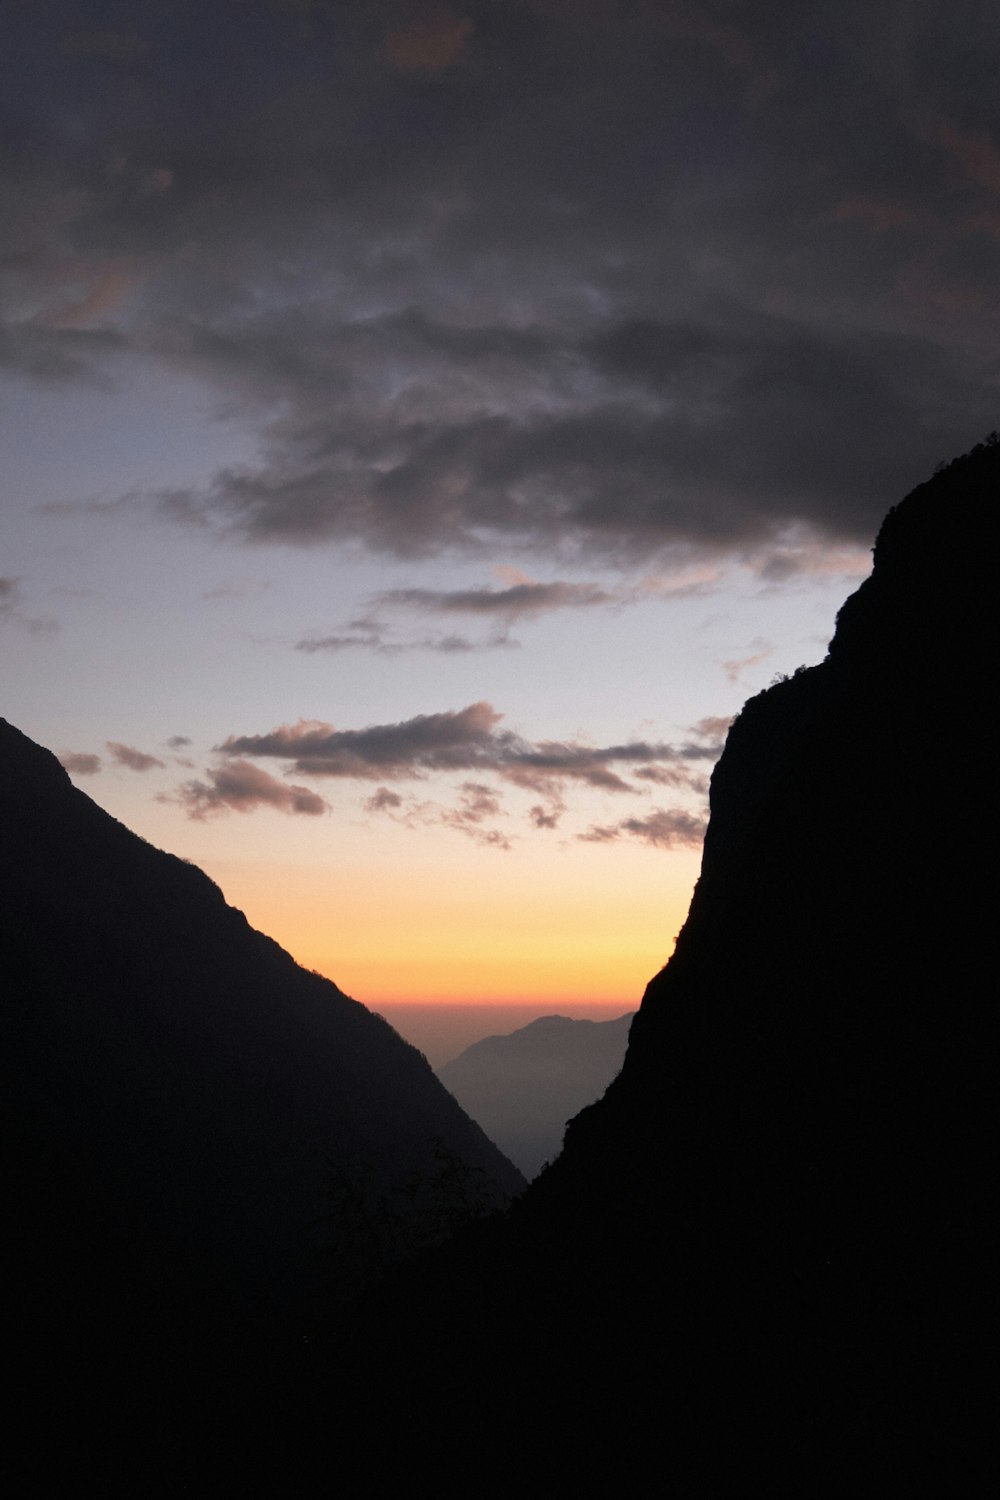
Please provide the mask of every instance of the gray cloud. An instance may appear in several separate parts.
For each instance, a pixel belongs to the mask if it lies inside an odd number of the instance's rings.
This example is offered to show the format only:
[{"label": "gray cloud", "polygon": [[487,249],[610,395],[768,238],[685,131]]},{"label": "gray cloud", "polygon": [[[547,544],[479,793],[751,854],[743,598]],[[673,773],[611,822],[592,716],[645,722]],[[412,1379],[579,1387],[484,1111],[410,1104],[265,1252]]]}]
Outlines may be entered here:
[{"label": "gray cloud", "polygon": [[487,826],[488,821],[501,814],[501,803],[499,797],[489,786],[474,782],[464,782],[459,789],[460,794],[458,806],[445,811],[441,820],[448,826],[467,835],[480,844],[507,850],[511,847],[509,839],[498,829]]},{"label": "gray cloud", "polygon": [[588,607],[616,602],[615,596],[596,584],[559,581],[542,583],[526,580],[503,588],[480,587],[461,590],[434,590],[423,588],[406,588],[387,591],[378,596],[376,603],[388,606],[401,606],[440,613],[461,613],[490,616],[498,615],[510,621],[562,609]]},{"label": "gray cloud", "polygon": [[282,726],[266,735],[232,736],[217,748],[225,754],[277,758],[289,761],[300,773],[322,776],[377,779],[419,776],[428,772],[466,770],[481,766],[492,767],[505,754],[515,754],[521,743],[511,732],[497,730],[502,717],[488,702],[478,702],[460,710],[424,715],[394,724],[372,726],[361,730],[335,730],[331,725],[317,721],[300,721],[297,725]]},{"label": "gray cloud", "polygon": [[581,841],[600,843],[614,842],[624,837],[632,837],[657,848],[699,847],[705,835],[706,820],[683,809],[657,809],[644,818],[627,818],[615,824],[602,826],[596,825],[578,836]]},{"label": "gray cloud", "polygon": [[445,654],[461,654],[491,650],[516,648],[518,643],[504,634],[484,640],[474,640],[455,634],[415,639],[394,639],[385,627],[306,637],[296,642],[295,649],[310,654],[363,650],[386,656],[412,652],[433,652]]},{"label": "gray cloud", "polygon": [[640,597],[650,597],[651,589],[611,592],[596,584],[559,581],[543,583],[521,577],[503,588],[483,586],[459,590],[437,590],[413,587],[383,591],[370,601],[372,608],[443,614],[464,614],[497,621],[498,627],[490,636],[473,639],[454,633],[437,636],[400,636],[391,625],[373,615],[349,622],[347,626],[329,634],[307,636],[296,642],[296,649],[311,654],[363,650],[388,656],[411,652],[466,653],[518,648],[520,643],[508,633],[516,621],[557,610],[636,601]]},{"label": "gray cloud", "polygon": [[150,754],[141,751],[136,748],[117,742],[107,741],[106,746],[116,764],[136,772],[147,772],[155,768],[165,769],[165,762]]},{"label": "gray cloud", "polygon": [[733,722],[733,716],[707,716],[698,721],[692,728],[692,732],[696,737],[717,743],[721,751],[721,744]]},{"label": "gray cloud", "polygon": [[[720,751],[719,735],[729,720],[703,719],[685,740],[677,744],[637,740],[597,747],[576,741],[530,740],[501,726],[503,716],[488,702],[480,701],[460,710],[418,716],[394,724],[374,725],[358,730],[339,730],[319,720],[278,727],[268,734],[232,736],[216,749],[223,755],[279,759],[300,774],[382,782],[363,804],[366,812],[384,815],[407,827],[445,826],[496,848],[510,848],[510,835],[495,823],[503,814],[499,791],[482,779],[461,781],[457,806],[405,797],[384,783],[426,779],[435,775],[471,772],[478,778],[490,777],[539,799],[528,808],[527,821],[536,830],[556,829],[565,813],[568,789],[583,787],[610,794],[640,796],[653,785],[667,785],[692,794],[701,802],[707,792],[707,777],[700,768],[715,761]],[[680,811],[632,817],[579,836],[593,843],[627,835],[669,847],[700,840],[704,822],[700,813]]]},{"label": "gray cloud", "polygon": [[[673,368],[669,374],[637,356],[646,352],[634,325],[623,330],[623,350],[611,361],[604,345],[574,354],[581,367],[579,390],[530,401],[498,391],[488,413],[478,389],[459,396],[449,389],[455,372],[437,369],[429,354],[416,412],[366,390],[364,406],[341,401],[338,416],[314,411],[308,396],[268,431],[265,463],[255,469],[221,470],[204,492],[164,497],[169,509],[251,541],[300,544],[359,539],[376,549],[413,557],[447,547],[476,551],[499,545],[575,555],[580,549],[634,559],[681,545],[715,549],[774,548],[788,528],[807,526],[815,536],[868,540],[887,499],[901,484],[898,433],[912,433],[913,475],[949,451],[948,432],[976,437],[995,415],[996,383],[962,379],[932,347],[914,338],[805,330],[773,316],[745,335],[721,337],[710,328],[682,330],[703,348],[704,370],[669,326],[646,325],[641,334]],[[409,591],[393,601],[447,609],[450,602]],[[486,610],[493,601],[468,594],[449,607]],[[622,353],[632,339],[639,345],[634,363]]]},{"label": "gray cloud", "polygon": [[379,787],[375,793],[365,801],[364,806],[366,811],[374,813],[389,811],[397,811],[403,807],[403,799],[400,795],[385,787]]},{"label": "gray cloud", "polygon": [[715,760],[719,745],[700,742],[701,736],[679,745],[658,742],[634,741],[597,747],[575,742],[541,740],[533,743],[500,726],[503,716],[488,702],[480,701],[460,710],[418,716],[395,724],[375,725],[359,730],[339,730],[319,720],[277,727],[268,734],[231,736],[217,748],[222,754],[282,759],[304,775],[384,780],[417,778],[439,772],[470,771],[491,772],[521,787],[552,796],[564,782],[577,782],[611,792],[636,792],[621,774],[629,769]]},{"label": "gray cloud", "polygon": [[708,792],[708,780],[706,776],[691,771],[688,767],[676,765],[666,766],[643,766],[634,771],[635,779],[657,785],[668,786],[678,789],[687,788],[702,796]]},{"label": "gray cloud", "polygon": [[559,790],[551,784],[540,789],[545,793],[545,801],[531,806],[528,813],[528,818],[531,825],[538,830],[555,829],[559,824],[562,817],[566,810],[566,804]]},{"label": "gray cloud", "polygon": [[207,780],[192,780],[184,784],[171,800],[179,802],[193,820],[204,820],[213,815],[234,811],[245,813],[267,807],[274,808],[284,813],[317,816],[327,810],[327,804],[318,794],[307,788],[279,781],[261,768],[243,760],[234,760],[206,772]]},{"label": "gray cloud", "polygon": [[101,769],[101,760],[98,755],[91,753],[65,751],[58,757],[65,770],[72,775],[91,775],[99,773]]},{"label": "gray cloud", "polygon": [[49,6],[17,6],[6,24],[8,151],[0,168],[0,366],[17,380],[111,380],[119,351],[204,379],[260,438],[260,461],[159,499],[165,514],[248,541],[312,545],[349,539],[403,555],[522,545],[573,558],[586,549],[633,560],[672,546],[760,551],[772,583],[795,571],[784,533],[867,544],[887,502],[996,424],[1000,322],[1000,102],[994,84],[1000,53],[992,7],[982,0],[883,8],[845,0],[832,26],[828,7],[642,0],[623,9],[601,0],[517,0],[407,9],[379,0],[257,2],[251,26],[232,9],[177,2],[128,27],[52,32]]},{"label": "gray cloud", "polygon": [[385,787],[380,787],[363,805],[366,812],[387,815],[395,822],[410,829],[443,826],[466,835],[482,846],[508,850],[512,847],[509,837],[499,828],[488,826],[490,820],[504,815],[500,798],[493,788],[481,783],[463,782],[458,789],[459,799],[456,806],[448,807],[431,800],[407,799]]}]

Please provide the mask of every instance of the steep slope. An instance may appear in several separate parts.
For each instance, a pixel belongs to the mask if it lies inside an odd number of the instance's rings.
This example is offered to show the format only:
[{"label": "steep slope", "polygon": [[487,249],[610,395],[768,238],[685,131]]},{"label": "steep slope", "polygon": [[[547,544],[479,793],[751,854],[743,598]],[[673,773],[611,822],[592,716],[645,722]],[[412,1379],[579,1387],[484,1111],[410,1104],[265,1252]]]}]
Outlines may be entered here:
[{"label": "steep slope", "polygon": [[559,1153],[567,1120],[600,1096],[622,1066],[632,1017],[631,1013],[607,1022],[556,1016],[541,1017],[511,1033],[483,1038],[436,1070],[439,1078],[464,1108],[529,1179],[537,1175],[543,1165]]},{"label": "steep slope", "polygon": [[690,1374],[684,1399],[700,1384],[698,1419],[721,1408],[750,1434],[735,1443],[743,1461],[822,1470],[831,1492],[861,1468],[890,1475],[907,1462],[978,1482],[985,1452],[980,1362],[988,1343],[995,1047],[983,979],[992,970],[992,884],[987,875],[997,807],[987,740],[973,728],[998,645],[991,560],[982,546],[1000,495],[1000,447],[993,441],[945,468],[889,514],[876,541],[873,573],[842,609],[827,660],[751,699],[734,725],[711,785],[711,818],[700,879],[674,956],[643,997],[622,1074],[602,1101],[570,1126],[565,1152],[529,1210],[550,1227],[574,1223],[576,1254],[599,1261],[626,1248],[636,1269],[631,1290],[651,1327],[675,1340]]},{"label": "steep slope", "polygon": [[[842,609],[827,659],[751,700],[734,725],[714,776],[702,873],[674,957],[646,989],[620,1077],[570,1124],[564,1150],[487,1243],[444,1258],[435,1284],[423,1286],[408,1347],[436,1349],[415,1381],[447,1410],[466,1440],[437,1479],[439,1493],[457,1493],[478,1452],[490,1452],[485,1493],[609,1494],[652,1470],[666,1490],[687,1495],[989,1493],[991,1411],[981,1365],[993,1342],[994,1027],[988,981],[993,965],[990,859],[996,820],[992,745],[978,727],[998,648],[990,529],[1000,492],[1000,444],[995,438],[937,473],[889,514],[876,541],[873,574]],[[495,1432],[518,1430],[517,1451],[496,1446]],[[416,1432],[434,1416],[427,1405],[413,1417]],[[475,1316],[479,1347],[464,1332]],[[415,1306],[412,1284],[397,1305]]]},{"label": "steep slope", "polygon": [[[4,978],[0,1022],[4,1233],[2,1310],[10,1346],[139,1346],[145,1337],[185,1342],[195,1330],[284,1328],[300,1334],[369,1260],[387,1257],[393,1247],[370,1227],[378,1216],[402,1239],[434,1238],[461,1209],[499,1206],[524,1186],[521,1177],[439,1084],[423,1057],[387,1024],[252,929],[200,870],[144,843],[75,789],[53,756],[0,720],[0,941]],[[445,1176],[461,1186],[461,1203],[446,1189]]]}]

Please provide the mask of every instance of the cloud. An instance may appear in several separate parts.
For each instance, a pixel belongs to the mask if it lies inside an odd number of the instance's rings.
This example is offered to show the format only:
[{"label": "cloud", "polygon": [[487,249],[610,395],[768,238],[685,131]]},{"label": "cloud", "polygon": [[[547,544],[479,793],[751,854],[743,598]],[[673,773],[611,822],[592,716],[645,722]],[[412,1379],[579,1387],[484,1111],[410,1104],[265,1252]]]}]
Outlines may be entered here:
[{"label": "cloud", "polygon": [[415,777],[428,772],[462,770],[493,764],[506,753],[513,753],[520,742],[508,731],[497,730],[502,716],[483,700],[461,710],[422,715],[394,724],[370,726],[361,730],[337,730],[322,721],[300,721],[295,725],[279,727],[269,734],[232,736],[217,748],[224,754],[286,759],[301,773],[319,776],[362,778]]},{"label": "cloud", "polygon": [[13,610],[20,596],[20,580],[16,577],[0,577],[0,617],[9,615]]},{"label": "cloud", "polygon": [[699,743],[700,736],[679,745],[638,740],[596,747],[575,741],[527,740],[511,730],[500,728],[503,717],[489,702],[480,701],[460,710],[429,714],[392,724],[374,725],[358,730],[338,730],[326,722],[309,720],[279,727],[267,734],[231,736],[217,748],[221,754],[282,759],[303,775],[385,780],[422,778],[433,773],[463,771],[491,772],[518,786],[551,797],[565,783],[577,783],[612,792],[636,792],[622,774],[634,768],[713,760],[718,752],[718,745]]},{"label": "cloud", "polygon": [[547,802],[532,805],[529,809],[528,815],[529,821],[533,827],[539,830],[554,829],[558,826],[562,816],[566,809],[565,801],[557,791],[550,790]]},{"label": "cloud", "polygon": [[[782,316],[732,312],[701,323],[647,319],[608,324],[586,341],[545,338],[512,358],[524,366],[520,386],[495,373],[461,375],[466,355],[437,348],[426,325],[406,335],[424,346],[410,356],[420,374],[406,403],[382,383],[371,359],[382,345],[384,368],[395,368],[392,341],[400,327],[377,319],[365,342],[354,328],[329,328],[327,336],[342,366],[336,415],[327,390],[312,389],[319,373],[298,351],[299,377],[283,382],[290,404],[268,430],[262,465],[220,470],[206,488],[161,497],[167,510],[249,542],[309,545],[352,539],[401,556],[422,556],[438,550],[545,549],[554,557],[596,553],[635,560],[685,547],[709,550],[775,548],[791,528],[817,538],[869,542],[879,515],[900,482],[898,432],[910,431],[929,465],[947,450],[933,391],[948,390],[953,416],[967,397],[966,423],[971,433],[993,416],[992,400],[945,367],[946,358],[926,342],[893,334],[811,329]],[[397,591],[392,602],[427,608],[485,611],[544,605],[546,595],[526,589],[482,592]],[[548,602],[586,604],[587,593],[553,589]],[[251,333],[243,336],[244,375],[257,359]],[[275,356],[271,339],[260,353]]]},{"label": "cloud", "polygon": [[166,742],[170,749],[177,750],[190,746],[193,743],[189,737],[182,735],[173,735],[168,738]]},{"label": "cloud", "polygon": [[758,638],[751,642],[751,653],[743,657],[726,660],[720,663],[728,681],[733,684],[738,683],[742,674],[746,669],[757,665],[772,655],[775,648],[770,642]]},{"label": "cloud", "polygon": [[692,728],[692,733],[699,738],[717,742],[717,747],[721,752],[721,744],[733,722],[734,716],[707,716],[698,721]]},{"label": "cloud", "polygon": [[61,764],[67,772],[73,775],[95,775],[101,770],[101,760],[99,756],[92,753],[65,751],[58,757]]},{"label": "cloud", "polygon": [[[698,824],[707,787],[706,768],[717,758],[728,719],[704,718],[676,743],[639,739],[595,746],[582,740],[531,739],[503,725],[503,716],[489,701],[481,700],[460,709],[420,715],[396,722],[342,730],[322,720],[302,719],[261,734],[232,735],[214,748],[222,762],[203,779],[187,782],[173,798],[198,817],[230,806],[245,812],[268,804],[295,812],[317,812],[327,806],[317,794],[279,780],[254,765],[259,759],[282,762],[288,774],[377,784],[361,803],[364,813],[387,818],[406,828],[444,827],[461,833],[479,843],[501,849],[510,848],[513,836],[501,821],[510,816],[503,796],[527,794],[535,799],[519,813],[534,830],[554,830],[566,816],[569,793],[584,789],[613,796],[648,797],[653,785],[669,786],[693,796],[699,811],[685,814]],[[665,843],[668,837],[680,843],[686,826],[679,810],[668,827],[663,814],[639,815],[590,832],[589,842],[627,834]],[[438,796],[415,796],[397,789],[398,783],[440,781],[459,777],[451,803]]]},{"label": "cloud", "polygon": [[431,800],[407,799],[385,787],[380,787],[363,805],[366,812],[387,815],[395,822],[410,829],[443,826],[464,834],[483,846],[507,850],[512,847],[509,837],[499,829],[487,826],[489,820],[503,815],[500,798],[492,788],[481,783],[463,782],[459,788],[458,806],[448,807]]},{"label": "cloud", "polygon": [[466,782],[461,785],[458,807],[443,812],[442,820],[446,825],[467,835],[480,844],[507,850],[511,847],[509,839],[498,829],[485,826],[488,820],[501,814],[501,801],[493,789],[481,783]]},{"label": "cloud", "polygon": [[391,656],[411,652],[433,652],[447,654],[462,654],[474,652],[516,648],[518,643],[503,633],[484,640],[471,640],[464,636],[453,633],[441,636],[399,640],[393,639],[386,626],[304,638],[296,642],[295,649],[309,654],[330,653],[354,650],[367,650],[379,655]]},{"label": "cloud", "polygon": [[577,837],[582,841],[597,843],[615,842],[624,837],[631,837],[657,848],[699,847],[703,840],[707,824],[705,819],[682,809],[667,810],[657,809],[644,818],[628,818],[611,825],[595,825]]},{"label": "cloud", "polygon": [[685,563],[682,558],[673,569],[646,575],[629,594],[617,602],[641,602],[647,599],[658,599],[667,600],[690,597],[707,593],[718,587],[725,577],[725,569],[720,563]]},{"label": "cloud", "polygon": [[318,816],[328,809],[328,805],[318,794],[307,788],[279,781],[261,768],[242,760],[234,760],[207,772],[207,780],[192,780],[184,784],[171,800],[179,802],[191,818],[201,821],[211,816],[232,811],[243,813],[269,807],[291,815]]},{"label": "cloud", "polygon": [[[729,720],[704,719],[678,744],[635,739],[609,745],[590,745],[581,741],[531,740],[502,726],[503,715],[484,700],[460,710],[416,716],[409,720],[342,731],[315,719],[282,726],[267,734],[232,736],[216,748],[221,755],[279,759],[301,775],[381,782],[363,804],[365,812],[387,816],[406,827],[445,826],[498,849],[510,847],[511,837],[494,821],[504,815],[499,792],[485,777],[537,798],[527,810],[527,823],[536,830],[556,829],[565,815],[569,790],[584,788],[615,796],[643,796],[656,784],[689,792],[701,802],[707,791],[707,778],[701,767],[714,762],[721,750],[719,737]],[[629,835],[652,842],[680,844],[702,826],[701,815],[678,812],[670,815],[658,813],[592,829],[586,838],[592,842]],[[457,805],[404,796],[386,783],[429,778],[470,771],[477,777],[460,782]]]},{"label": "cloud", "polygon": [[996,424],[1000,319],[995,250],[1000,123],[995,16],[984,0],[908,8],[905,23],[875,7],[847,6],[834,32],[816,0],[799,7],[525,0],[503,6],[274,0],[254,6],[254,25],[214,11],[179,92],[175,65],[190,52],[184,8],[164,9],[149,45],[129,28],[74,31],[53,47],[46,6],[19,6],[4,35],[10,75],[27,78],[45,55],[46,89],[18,93],[0,176],[0,367],[16,381],[110,383],[124,354],[153,373],[197,378],[259,442],[255,462],[199,474],[186,489],[144,497],[172,519],[245,543],[314,546],[349,542],[411,558],[460,548],[484,556],[528,550],[560,567],[592,554],[647,567],[681,549],[706,561],[759,551],[771,583],[797,570],[787,543],[865,547],[889,501]]},{"label": "cloud", "polygon": [[440,613],[465,613],[474,615],[499,616],[510,622],[565,608],[583,608],[615,602],[615,596],[597,584],[562,582],[539,583],[527,579],[504,588],[479,587],[460,590],[434,590],[423,588],[404,588],[387,591],[377,596],[377,603],[384,606],[399,606]]},{"label": "cloud", "polygon": [[403,805],[403,798],[397,793],[383,786],[378,788],[376,792],[364,802],[365,810],[374,813],[389,811],[399,811]]},{"label": "cloud", "polygon": [[722,570],[699,570],[696,583],[690,569],[673,579],[668,575],[643,579],[639,585],[610,589],[592,582],[553,581],[544,583],[532,580],[515,568],[499,567],[493,570],[510,580],[502,587],[484,585],[452,590],[406,587],[383,591],[368,601],[373,609],[411,611],[444,615],[465,614],[496,623],[492,634],[474,639],[458,634],[410,637],[394,634],[394,627],[372,614],[355,620],[331,634],[305,636],[296,643],[296,649],[310,654],[363,650],[386,656],[416,651],[459,653],[519,648],[520,642],[509,633],[516,622],[560,610],[606,606],[622,607],[656,598],[670,598],[701,590],[719,579]]},{"label": "cloud", "polygon": [[871,554],[869,549],[822,546],[815,543],[800,545],[790,542],[776,547],[767,547],[749,561],[758,578],[764,583],[780,585],[796,578],[824,578],[859,581],[871,572]]},{"label": "cloud", "polygon": [[116,764],[133,771],[144,773],[156,768],[165,769],[165,762],[152,755],[121,743],[108,741],[106,744],[113,760]]},{"label": "cloud", "polygon": [[635,779],[657,785],[668,786],[678,789],[687,788],[703,796],[708,790],[708,779],[702,774],[693,772],[685,765],[639,767],[634,772]]}]

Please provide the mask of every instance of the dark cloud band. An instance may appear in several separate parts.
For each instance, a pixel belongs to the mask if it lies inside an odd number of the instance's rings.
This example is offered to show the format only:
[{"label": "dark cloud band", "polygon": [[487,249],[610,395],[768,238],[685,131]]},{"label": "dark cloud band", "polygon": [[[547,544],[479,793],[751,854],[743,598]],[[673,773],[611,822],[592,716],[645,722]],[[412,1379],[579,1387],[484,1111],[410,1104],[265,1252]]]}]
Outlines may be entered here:
[{"label": "dark cloud band", "polygon": [[[12,379],[54,384],[119,379],[122,354],[206,382],[260,439],[260,460],[153,498],[163,514],[249,542],[310,546],[350,541],[407,557],[495,547],[633,559],[678,546],[712,551],[770,548],[788,533],[867,544],[888,501],[996,425],[1000,284],[1000,41],[987,0],[888,8],[845,2],[831,26],[828,7],[543,0],[400,7],[381,0],[257,0],[250,25],[234,9],[182,1],[144,8],[126,28],[53,28],[51,6],[15,6],[4,38],[9,79],[0,180],[0,368]],[[501,600],[441,597],[414,606],[500,614]]]}]

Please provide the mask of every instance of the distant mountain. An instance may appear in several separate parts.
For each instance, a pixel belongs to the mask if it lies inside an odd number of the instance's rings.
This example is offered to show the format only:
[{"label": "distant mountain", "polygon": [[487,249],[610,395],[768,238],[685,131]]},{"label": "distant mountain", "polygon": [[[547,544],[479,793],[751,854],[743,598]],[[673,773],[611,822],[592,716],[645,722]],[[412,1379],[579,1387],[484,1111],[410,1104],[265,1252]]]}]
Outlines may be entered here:
[{"label": "distant mountain", "polygon": [[622,1066],[633,1012],[611,1021],[576,1020],[556,1015],[541,1017],[511,1033],[482,1039],[436,1070],[440,1079],[468,1113],[530,1180],[559,1152],[567,1120],[599,1097]]},{"label": "distant mountain", "polygon": [[44,1380],[77,1357],[145,1359],[144,1348],[176,1346],[183,1365],[192,1338],[204,1349],[272,1326],[302,1334],[328,1302],[402,1248],[440,1237],[457,1219],[504,1204],[524,1187],[522,1178],[440,1084],[423,1057],[388,1025],[251,927],[199,869],[142,841],[73,787],[56,758],[0,719],[0,1169],[4,1219],[0,1316],[19,1385],[30,1361],[45,1358]]}]

